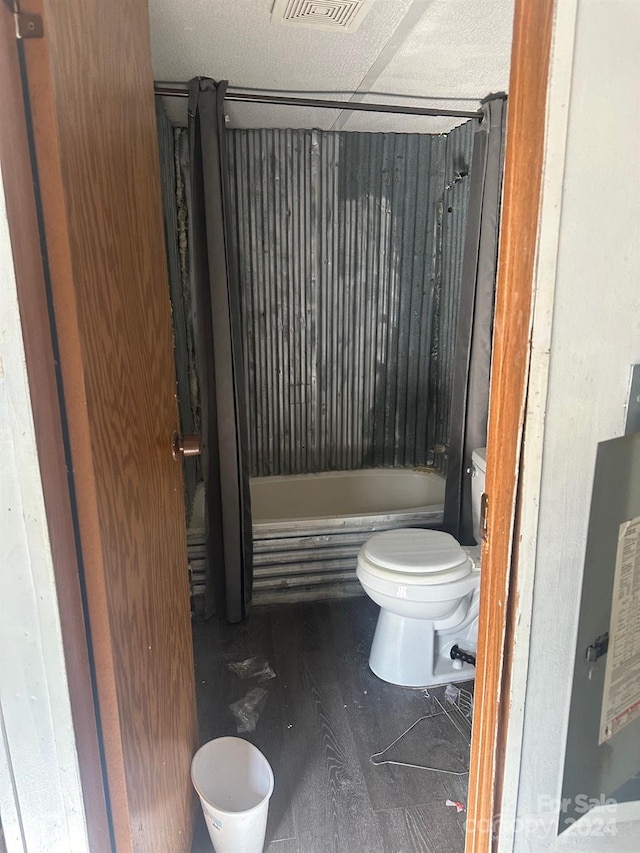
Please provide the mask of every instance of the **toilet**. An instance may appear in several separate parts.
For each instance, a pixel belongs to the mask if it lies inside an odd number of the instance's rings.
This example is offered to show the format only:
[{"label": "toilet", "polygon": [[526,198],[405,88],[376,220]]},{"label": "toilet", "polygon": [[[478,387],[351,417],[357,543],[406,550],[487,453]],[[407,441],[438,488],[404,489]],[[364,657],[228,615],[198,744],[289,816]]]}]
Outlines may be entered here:
[{"label": "toilet", "polygon": [[[480,573],[480,547],[462,547],[453,536],[441,531],[409,528],[386,531],[372,536],[361,548],[358,555],[357,576],[366,593],[380,608],[369,659],[369,667],[381,680],[407,687],[428,687],[474,679],[475,667],[461,658],[476,653]],[[472,498],[474,537],[479,544],[480,505],[485,483],[486,448],[479,448],[472,453]]]}]

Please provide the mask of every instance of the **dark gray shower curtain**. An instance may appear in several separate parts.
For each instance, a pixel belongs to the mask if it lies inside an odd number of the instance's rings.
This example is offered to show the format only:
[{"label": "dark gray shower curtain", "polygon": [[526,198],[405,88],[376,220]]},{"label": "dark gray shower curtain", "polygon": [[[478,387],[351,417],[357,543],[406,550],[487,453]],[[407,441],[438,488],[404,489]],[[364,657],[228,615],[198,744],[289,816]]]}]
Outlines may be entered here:
[{"label": "dark gray shower curtain", "polygon": [[473,544],[473,538],[470,473],[473,449],[486,446],[494,298],[498,255],[498,243],[506,112],[506,95],[494,95],[484,102],[484,118],[475,135],[470,176],[471,180],[463,263],[454,366],[447,476],[443,527],[464,544]]},{"label": "dark gray shower curtain", "polygon": [[190,154],[190,258],[197,303],[203,439],[203,473],[205,482],[207,561],[205,617],[223,608],[228,621],[237,622],[247,615],[251,600],[252,580],[252,533],[244,398],[244,386],[238,280],[229,246],[228,217],[228,186],[223,104],[227,83],[197,77],[190,82],[188,111]]}]

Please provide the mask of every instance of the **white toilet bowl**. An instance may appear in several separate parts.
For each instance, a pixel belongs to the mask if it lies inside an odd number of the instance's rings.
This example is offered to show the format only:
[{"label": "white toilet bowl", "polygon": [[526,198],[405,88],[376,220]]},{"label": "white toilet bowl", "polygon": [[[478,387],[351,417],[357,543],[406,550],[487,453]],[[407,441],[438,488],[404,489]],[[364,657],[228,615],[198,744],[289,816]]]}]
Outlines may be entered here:
[{"label": "white toilet bowl", "polygon": [[450,658],[450,650],[455,644],[475,654],[477,635],[478,590],[480,579],[479,560],[470,549],[463,549],[451,535],[440,531],[417,529],[401,529],[376,534],[363,545],[358,556],[357,575],[365,591],[381,608],[369,658],[370,669],[383,680],[403,686],[424,687],[473,678],[474,666]]},{"label": "white toilet bowl", "polygon": [[[365,591],[381,608],[372,645],[369,662],[371,670],[383,680],[403,686],[426,687],[475,678],[475,667],[452,653],[454,646],[476,657],[480,574],[480,547],[464,548],[451,535],[439,531],[419,529],[399,529],[376,534],[363,545],[358,556],[357,575]],[[485,485],[486,447],[472,452],[471,481],[471,498],[474,538],[479,541],[481,503]]]}]

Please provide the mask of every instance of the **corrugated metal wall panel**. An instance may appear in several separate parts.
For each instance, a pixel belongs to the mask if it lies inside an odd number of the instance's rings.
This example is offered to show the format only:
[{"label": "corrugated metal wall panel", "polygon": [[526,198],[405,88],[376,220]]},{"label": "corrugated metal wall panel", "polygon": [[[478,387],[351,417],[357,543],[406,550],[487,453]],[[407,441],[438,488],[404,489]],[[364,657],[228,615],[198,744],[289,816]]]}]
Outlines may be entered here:
[{"label": "corrugated metal wall panel", "polygon": [[302,130],[229,130],[232,211],[242,298],[252,476],[383,466],[421,466],[435,460],[442,468],[443,454],[433,454],[437,443],[446,444],[455,323],[466,200],[466,175],[470,162],[473,127],[471,122],[444,136],[326,132]]}]

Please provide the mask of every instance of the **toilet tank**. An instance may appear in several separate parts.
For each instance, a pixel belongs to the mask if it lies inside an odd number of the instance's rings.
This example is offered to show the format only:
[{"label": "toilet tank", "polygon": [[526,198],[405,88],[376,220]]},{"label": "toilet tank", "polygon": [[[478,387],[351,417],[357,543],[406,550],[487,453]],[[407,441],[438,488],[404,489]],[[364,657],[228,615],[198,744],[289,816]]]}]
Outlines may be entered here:
[{"label": "toilet tank", "polygon": [[486,456],[486,447],[473,450],[472,457],[472,476],[471,483],[472,505],[473,535],[479,545],[480,542],[480,525],[481,497],[485,490]]}]

